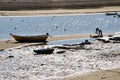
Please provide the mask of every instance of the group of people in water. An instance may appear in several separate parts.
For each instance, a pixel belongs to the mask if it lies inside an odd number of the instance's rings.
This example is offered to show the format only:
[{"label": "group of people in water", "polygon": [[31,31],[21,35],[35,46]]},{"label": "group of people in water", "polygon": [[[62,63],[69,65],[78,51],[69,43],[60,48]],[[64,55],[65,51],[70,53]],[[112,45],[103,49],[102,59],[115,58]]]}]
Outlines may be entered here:
[{"label": "group of people in water", "polygon": [[98,28],[97,27],[95,33],[98,34],[99,37],[103,37],[102,30],[101,30]]}]

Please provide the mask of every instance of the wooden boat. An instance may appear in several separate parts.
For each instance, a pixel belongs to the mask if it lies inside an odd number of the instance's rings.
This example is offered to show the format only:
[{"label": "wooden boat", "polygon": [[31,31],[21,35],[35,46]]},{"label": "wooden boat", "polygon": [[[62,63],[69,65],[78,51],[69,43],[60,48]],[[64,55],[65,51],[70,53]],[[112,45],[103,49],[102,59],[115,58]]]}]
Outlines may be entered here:
[{"label": "wooden boat", "polygon": [[45,49],[33,50],[36,54],[49,54],[53,53],[54,49],[50,48],[46,48],[48,49]]},{"label": "wooden boat", "polygon": [[16,41],[21,42],[45,42],[49,35],[47,32],[45,35],[30,36],[23,36],[15,35],[11,33],[10,34]]}]

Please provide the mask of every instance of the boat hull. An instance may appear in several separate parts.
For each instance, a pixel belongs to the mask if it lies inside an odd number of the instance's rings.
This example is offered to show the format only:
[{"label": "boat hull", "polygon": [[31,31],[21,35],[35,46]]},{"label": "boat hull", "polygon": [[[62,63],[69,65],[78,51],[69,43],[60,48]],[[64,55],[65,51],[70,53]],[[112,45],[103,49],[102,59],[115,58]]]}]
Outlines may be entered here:
[{"label": "boat hull", "polygon": [[16,41],[21,42],[46,42],[46,40],[48,37],[48,35],[44,35],[34,36],[21,36],[10,34]]},{"label": "boat hull", "polygon": [[36,54],[49,54],[53,53],[54,49],[50,49],[52,48],[49,49],[45,49],[33,50]]},{"label": "boat hull", "polygon": [[105,14],[109,16],[110,15],[117,15],[119,13],[115,12],[109,12]]}]

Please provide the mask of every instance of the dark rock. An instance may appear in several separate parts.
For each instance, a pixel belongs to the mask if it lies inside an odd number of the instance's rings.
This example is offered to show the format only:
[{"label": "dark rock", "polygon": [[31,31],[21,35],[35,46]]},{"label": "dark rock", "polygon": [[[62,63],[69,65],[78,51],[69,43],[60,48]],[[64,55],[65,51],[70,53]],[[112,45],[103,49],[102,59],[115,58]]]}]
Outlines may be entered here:
[{"label": "dark rock", "polygon": [[15,57],[11,55],[6,58],[11,58]]},{"label": "dark rock", "polygon": [[47,65],[45,64],[41,64],[41,66]]}]

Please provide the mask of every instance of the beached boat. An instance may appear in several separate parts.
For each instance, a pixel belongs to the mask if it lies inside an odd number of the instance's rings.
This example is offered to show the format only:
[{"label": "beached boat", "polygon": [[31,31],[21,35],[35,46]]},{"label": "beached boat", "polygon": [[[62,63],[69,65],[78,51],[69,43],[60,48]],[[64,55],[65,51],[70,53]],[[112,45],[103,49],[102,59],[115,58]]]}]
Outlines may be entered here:
[{"label": "beached boat", "polygon": [[54,49],[50,48],[46,48],[48,49],[45,49],[33,50],[36,54],[49,54],[53,53]]},{"label": "beached boat", "polygon": [[15,35],[11,33],[10,34],[16,41],[21,42],[46,42],[47,37],[48,39],[49,34],[47,32],[45,35],[41,35],[31,36],[23,36]]},{"label": "beached boat", "polygon": [[105,14],[109,16],[110,15],[117,15],[119,13],[115,12],[108,12]]}]

